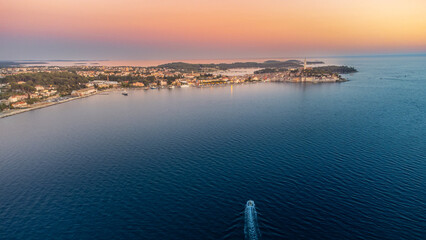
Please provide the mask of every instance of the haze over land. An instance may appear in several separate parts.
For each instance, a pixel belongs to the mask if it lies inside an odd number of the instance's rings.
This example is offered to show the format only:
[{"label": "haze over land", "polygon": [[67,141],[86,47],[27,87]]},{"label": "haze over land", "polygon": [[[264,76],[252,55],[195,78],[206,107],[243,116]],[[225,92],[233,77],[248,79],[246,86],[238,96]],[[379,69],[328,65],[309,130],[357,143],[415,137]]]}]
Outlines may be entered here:
[{"label": "haze over land", "polygon": [[266,0],[261,2],[252,0],[247,1],[227,0],[210,1],[200,0],[161,1],[63,0],[59,1],[41,0],[16,0],[12,1],[0,0],[0,22],[8,24],[0,24],[0,60],[53,59],[186,59],[269,57],[297,57],[327,55],[415,53],[426,52],[426,0],[375,0],[344,1],[334,0],[316,1],[312,0],[290,1]]}]

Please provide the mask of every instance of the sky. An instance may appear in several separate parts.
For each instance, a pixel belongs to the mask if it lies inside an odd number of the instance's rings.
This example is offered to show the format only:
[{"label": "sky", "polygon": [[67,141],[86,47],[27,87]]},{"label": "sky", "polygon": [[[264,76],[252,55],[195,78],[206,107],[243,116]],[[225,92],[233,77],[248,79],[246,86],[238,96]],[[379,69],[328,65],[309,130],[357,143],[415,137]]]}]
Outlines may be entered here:
[{"label": "sky", "polygon": [[426,0],[250,0],[4,0],[0,0],[0,60],[31,60],[65,59],[116,60],[201,59],[293,57],[371,54],[426,53]]}]

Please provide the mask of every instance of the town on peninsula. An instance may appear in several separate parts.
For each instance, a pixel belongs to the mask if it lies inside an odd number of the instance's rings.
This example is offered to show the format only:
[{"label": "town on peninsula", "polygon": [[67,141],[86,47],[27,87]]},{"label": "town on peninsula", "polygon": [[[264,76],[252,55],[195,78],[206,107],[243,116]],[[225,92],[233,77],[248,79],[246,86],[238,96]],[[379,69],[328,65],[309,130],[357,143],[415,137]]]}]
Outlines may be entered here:
[{"label": "town on peninsula", "polygon": [[[199,64],[176,62],[150,67],[90,65],[84,64],[73,66],[38,66],[33,62],[34,66],[17,62],[0,62],[0,118],[35,109],[45,107],[96,94],[100,92],[128,88],[137,88],[146,90],[159,89],[171,89],[175,88],[217,86],[232,84],[244,84],[256,82],[288,82],[301,84],[310,83],[332,83],[348,81],[340,75],[358,72],[355,68],[347,66],[327,66],[321,61],[305,61],[295,60],[280,61],[272,60],[261,62],[244,62],[209,64]],[[240,70],[241,74],[234,74]],[[38,65],[44,62],[37,62]]]}]

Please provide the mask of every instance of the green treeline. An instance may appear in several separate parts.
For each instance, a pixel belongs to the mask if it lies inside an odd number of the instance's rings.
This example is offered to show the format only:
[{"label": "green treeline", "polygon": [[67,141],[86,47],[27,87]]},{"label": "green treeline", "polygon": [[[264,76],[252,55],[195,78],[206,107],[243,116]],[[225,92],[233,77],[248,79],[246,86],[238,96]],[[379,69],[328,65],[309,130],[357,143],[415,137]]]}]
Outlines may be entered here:
[{"label": "green treeline", "polygon": [[[357,72],[357,71],[354,67],[344,66],[323,66],[319,67],[315,67],[304,70],[304,72],[314,74],[347,74]],[[288,68],[266,68],[253,72],[256,74],[275,73],[288,71]]]},{"label": "green treeline", "polygon": [[331,65],[333,66],[328,66],[314,67],[312,70],[313,73],[328,73],[345,74],[354,73],[358,71],[353,67],[345,66],[339,66]]},{"label": "green treeline", "polygon": [[[42,72],[38,73],[25,73],[14,75],[7,76],[0,80],[1,83],[8,83],[11,85],[11,89],[20,92],[35,92],[35,85],[40,85],[44,87],[53,86],[60,94],[65,95],[70,94],[72,90],[76,90],[87,87],[84,84],[88,83],[88,79],[75,73],[71,72]],[[21,81],[26,82],[23,84],[17,84]]]},{"label": "green treeline", "polygon": [[157,66],[158,67],[173,69],[188,72],[194,71],[195,72],[200,71],[207,68],[210,69],[216,69],[225,70],[235,68],[284,68],[282,67],[291,68],[299,67],[303,66],[303,62],[298,60],[278,61],[274,60],[270,60],[262,63],[256,62],[240,62],[230,63],[208,64],[195,64],[180,62],[169,63]]}]

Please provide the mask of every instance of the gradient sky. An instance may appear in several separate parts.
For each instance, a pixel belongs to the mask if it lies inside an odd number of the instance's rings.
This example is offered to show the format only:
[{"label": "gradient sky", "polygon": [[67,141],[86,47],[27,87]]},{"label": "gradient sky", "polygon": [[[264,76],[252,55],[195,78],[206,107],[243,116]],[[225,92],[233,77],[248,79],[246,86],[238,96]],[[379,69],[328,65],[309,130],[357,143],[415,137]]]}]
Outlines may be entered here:
[{"label": "gradient sky", "polygon": [[185,59],[316,56],[332,55],[412,53],[426,53],[426,0],[245,0],[41,0],[0,0],[0,60],[53,59]]}]

